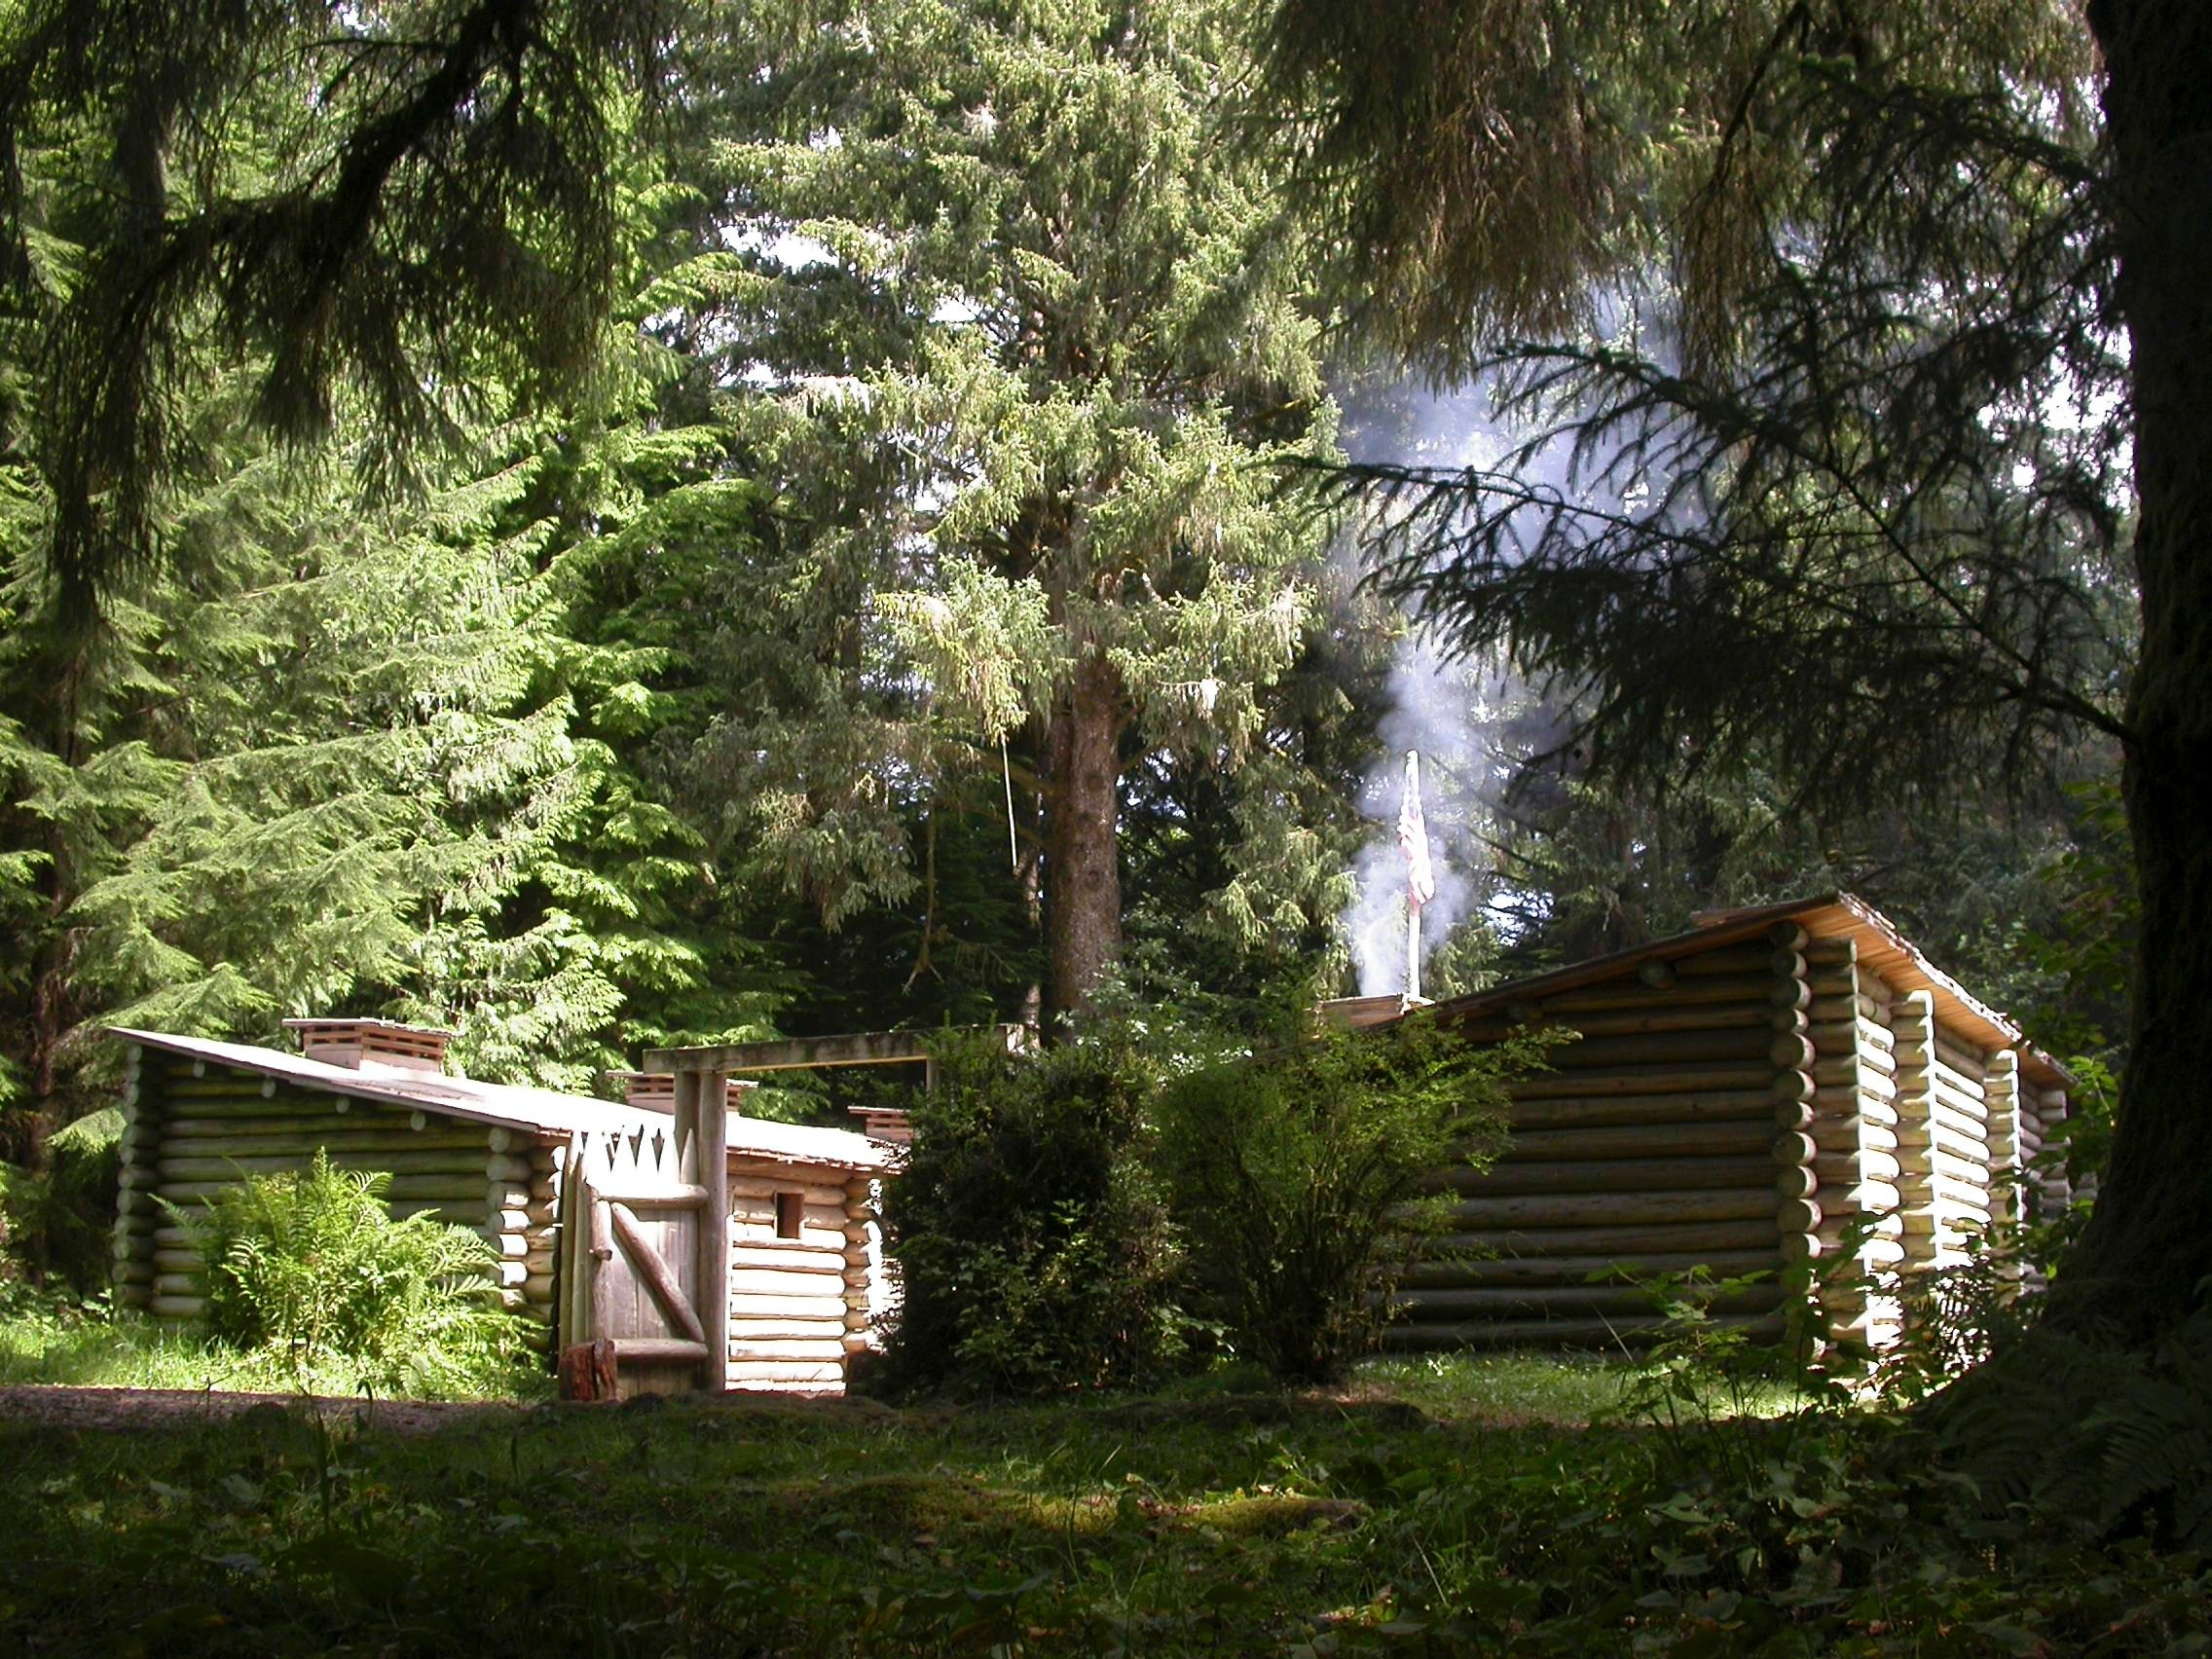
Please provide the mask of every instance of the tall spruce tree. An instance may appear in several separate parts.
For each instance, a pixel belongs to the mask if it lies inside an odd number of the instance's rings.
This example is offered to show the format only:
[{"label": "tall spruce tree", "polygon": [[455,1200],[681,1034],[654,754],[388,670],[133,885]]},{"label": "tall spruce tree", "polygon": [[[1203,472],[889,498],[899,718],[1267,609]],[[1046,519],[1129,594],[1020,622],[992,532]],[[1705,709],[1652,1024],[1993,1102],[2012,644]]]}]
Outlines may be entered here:
[{"label": "tall spruce tree", "polygon": [[[827,607],[806,748],[877,792],[847,824],[882,823],[889,798],[960,769],[998,768],[1001,740],[1029,761],[1042,822],[1041,898],[1051,1008],[1077,1010],[1121,953],[1123,891],[1117,837],[1124,775],[1135,755],[1165,750],[1233,766],[1261,734],[1261,690],[1292,664],[1309,612],[1313,531],[1277,490],[1272,461],[1325,449],[1330,435],[1295,236],[1263,164],[1222,140],[1211,106],[1246,71],[1235,7],[1174,0],[1159,5],[849,5],[797,20],[777,8],[725,13],[729,108],[777,137],[725,147],[730,234],[756,258],[762,289],[730,349],[731,374],[757,387],[746,437],[792,502],[778,581]],[[793,796],[788,841],[838,834],[828,791]],[[895,839],[879,832],[857,849],[880,860]],[[768,747],[756,719],[746,751]]]}]

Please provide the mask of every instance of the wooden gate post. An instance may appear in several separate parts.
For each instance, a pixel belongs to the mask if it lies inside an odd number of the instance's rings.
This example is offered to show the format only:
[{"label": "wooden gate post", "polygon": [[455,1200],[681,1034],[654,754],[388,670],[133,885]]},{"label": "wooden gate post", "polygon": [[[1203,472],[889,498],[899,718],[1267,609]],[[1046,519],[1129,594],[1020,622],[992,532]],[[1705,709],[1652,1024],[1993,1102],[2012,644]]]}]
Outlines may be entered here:
[{"label": "wooden gate post", "polygon": [[727,1162],[727,1078],[723,1071],[682,1068],[675,1075],[675,1124],[678,1179],[704,1189],[708,1197],[699,1213],[696,1265],[697,1309],[707,1350],[702,1379],[703,1390],[718,1393],[726,1390],[729,1349],[729,1278],[730,1212]]}]

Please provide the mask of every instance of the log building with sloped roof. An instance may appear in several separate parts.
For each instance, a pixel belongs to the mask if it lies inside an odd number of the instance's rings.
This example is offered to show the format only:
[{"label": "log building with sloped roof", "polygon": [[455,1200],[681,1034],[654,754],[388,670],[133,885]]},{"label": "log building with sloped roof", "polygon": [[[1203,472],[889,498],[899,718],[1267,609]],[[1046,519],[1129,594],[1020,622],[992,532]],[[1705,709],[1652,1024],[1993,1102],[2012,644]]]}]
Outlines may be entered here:
[{"label": "log building with sloped roof", "polygon": [[2032,1167],[2046,1138],[2067,1116],[2070,1076],[2014,1025],[1927,960],[1887,919],[1851,894],[1835,895],[1706,916],[1692,932],[1433,1006],[1432,1014],[1474,1041],[1498,1041],[1520,1028],[1575,1032],[1549,1052],[1549,1069],[1512,1085],[1512,1143],[1492,1169],[1446,1171],[1456,1226],[1403,1280],[1385,1342],[1397,1349],[1532,1344],[1614,1346],[1661,1323],[1647,1292],[1618,1278],[1708,1270],[1714,1277],[1751,1280],[1714,1309],[1723,1322],[1777,1333],[1788,1306],[1815,1295],[1827,1336],[1881,1346],[1897,1337],[1900,1312],[1892,1275],[1965,1263],[1972,1241],[2000,1220],[2068,1201],[2063,1179]]},{"label": "log building with sloped roof", "polygon": [[128,1046],[115,1274],[117,1302],[176,1322],[198,1318],[204,1307],[203,1266],[171,1210],[207,1203],[250,1175],[305,1168],[319,1148],[337,1168],[389,1172],[392,1214],[430,1213],[480,1232],[497,1249],[501,1299],[531,1321],[539,1348],[608,1343],[626,1392],[645,1387],[840,1390],[848,1357],[868,1343],[876,1280],[872,1195],[896,1154],[860,1133],[749,1118],[740,1110],[749,1084],[717,1081],[718,1112],[678,1101],[673,1079],[634,1077],[626,1104],[447,1075],[446,1033],[375,1019],[290,1020],[302,1052],[138,1030],[115,1031]]}]

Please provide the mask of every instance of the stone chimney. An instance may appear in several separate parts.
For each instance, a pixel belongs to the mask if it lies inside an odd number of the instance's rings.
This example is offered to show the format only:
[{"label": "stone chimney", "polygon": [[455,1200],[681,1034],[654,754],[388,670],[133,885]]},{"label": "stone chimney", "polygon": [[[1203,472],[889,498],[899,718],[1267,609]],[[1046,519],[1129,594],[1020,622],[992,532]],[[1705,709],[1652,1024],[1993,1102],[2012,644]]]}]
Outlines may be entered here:
[{"label": "stone chimney", "polygon": [[[632,1107],[661,1113],[674,1113],[676,1077],[672,1074],[648,1074],[638,1072],[619,1072],[608,1075],[623,1085],[625,1102]],[[731,1078],[725,1081],[725,1100],[728,1111],[743,1113],[744,1096],[757,1086],[754,1081]]]},{"label": "stone chimney", "polygon": [[438,1077],[444,1075],[446,1051],[454,1033],[440,1029],[403,1024],[377,1018],[302,1018],[284,1020],[285,1027],[297,1033],[303,1053],[310,1059],[368,1074]]}]

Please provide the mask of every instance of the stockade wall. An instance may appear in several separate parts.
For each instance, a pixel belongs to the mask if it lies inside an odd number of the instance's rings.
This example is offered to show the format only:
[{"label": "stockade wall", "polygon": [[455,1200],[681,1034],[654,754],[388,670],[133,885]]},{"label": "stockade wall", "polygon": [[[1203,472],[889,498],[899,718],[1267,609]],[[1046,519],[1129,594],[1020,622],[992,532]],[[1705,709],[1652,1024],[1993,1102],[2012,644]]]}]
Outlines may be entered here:
[{"label": "stockade wall", "polygon": [[[1704,1268],[1716,1279],[1762,1275],[1713,1303],[1717,1323],[1774,1337],[1818,1282],[1825,1334],[1879,1346],[1896,1338],[1899,1316],[1893,1272],[1964,1262],[1968,1239],[2016,1204],[2013,1183],[2066,1105],[2060,1089],[2023,1088],[2015,1052],[1984,1050],[1936,1017],[1930,991],[1900,992],[1861,961],[1853,938],[1819,938],[1787,921],[1758,938],[1641,962],[1612,977],[1484,1007],[1456,1025],[1470,1041],[1499,1041],[1518,1029],[1567,1028],[1581,1034],[1549,1051],[1550,1070],[1512,1085],[1512,1142],[1491,1171],[1446,1170],[1435,1184],[1451,1194],[1456,1228],[1407,1267],[1384,1341],[1396,1348],[1637,1343],[1665,1320],[1636,1279]],[[1850,1247],[1857,1266],[1816,1277],[1813,1265]]]},{"label": "stockade wall", "polygon": [[185,1210],[205,1205],[247,1175],[305,1169],[320,1147],[336,1168],[391,1172],[390,1206],[395,1218],[427,1211],[481,1232],[498,1251],[501,1297],[535,1322],[537,1346],[549,1345],[554,1294],[554,1226],[561,1149],[554,1137],[304,1088],[250,1071],[131,1044],[125,1061],[124,1126],[114,1273],[118,1302],[176,1322],[197,1319],[204,1310],[205,1285],[200,1258],[156,1197]]}]

